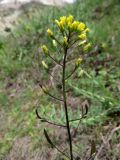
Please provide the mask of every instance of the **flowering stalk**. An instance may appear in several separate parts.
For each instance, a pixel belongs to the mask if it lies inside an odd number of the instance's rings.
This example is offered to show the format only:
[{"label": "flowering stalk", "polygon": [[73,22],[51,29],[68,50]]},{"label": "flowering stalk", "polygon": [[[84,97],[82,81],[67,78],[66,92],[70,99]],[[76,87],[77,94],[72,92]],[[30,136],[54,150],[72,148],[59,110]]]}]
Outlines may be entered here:
[{"label": "flowering stalk", "polygon": [[[74,160],[72,142],[72,138],[70,128],[70,122],[75,121],[81,120],[81,119],[86,116],[84,115],[81,116],[83,117],[72,120],[69,120],[67,100],[66,87],[66,80],[72,76],[80,65],[82,61],[83,60],[79,57],[77,58],[75,62],[75,66],[71,73],[67,76],[66,77],[67,64],[66,66],[67,62],[68,51],[77,41],[77,47],[79,47],[83,48],[83,51],[87,51],[90,47],[90,43],[88,41],[87,36],[87,32],[89,32],[89,30],[83,22],[75,21],[73,21],[73,16],[69,15],[71,16],[65,17],[67,16],[60,17],[60,20],[55,20],[56,25],[58,26],[59,30],[62,34],[62,39],[57,39],[52,31],[53,30],[48,29],[47,32],[48,35],[54,43],[53,43],[55,47],[58,45],[60,46],[61,50],[63,50],[63,61],[60,63],[58,63],[54,57],[50,55],[50,52],[47,46],[45,45],[44,45],[40,48],[43,50],[44,54],[50,58],[59,65],[62,69],[62,78],[60,84],[61,82],[62,88],[62,99],[60,99],[52,95],[46,88],[41,86],[43,92],[50,96],[50,97],[63,102],[63,106],[65,111],[66,125],[61,125],[59,123],[58,126],[63,126],[67,129],[69,145],[70,155],[70,160]],[[37,112],[37,114],[38,118],[44,121],[54,125],[56,125],[58,124],[49,121],[45,119],[40,117]],[[42,64],[44,68],[48,71],[49,68],[47,64],[43,61],[42,60]],[[46,131],[45,130],[45,135],[47,138],[48,142],[52,143],[51,142],[51,141]],[[62,151],[58,150],[59,151],[61,152]],[[61,52],[60,54],[62,54]],[[68,155],[67,157],[69,157]]]}]

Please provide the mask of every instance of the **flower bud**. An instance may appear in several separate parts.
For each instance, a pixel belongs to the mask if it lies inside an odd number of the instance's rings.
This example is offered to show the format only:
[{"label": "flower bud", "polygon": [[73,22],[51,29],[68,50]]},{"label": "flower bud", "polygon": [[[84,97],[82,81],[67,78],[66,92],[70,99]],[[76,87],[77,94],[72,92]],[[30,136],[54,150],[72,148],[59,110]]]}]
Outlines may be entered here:
[{"label": "flower bud", "polygon": [[58,26],[59,28],[60,26],[60,22],[57,20],[55,20],[55,22]]},{"label": "flower bud", "polygon": [[76,67],[80,67],[78,66],[81,64],[82,60],[81,58],[78,58],[75,63]]},{"label": "flower bud", "polygon": [[71,22],[68,22],[67,27],[68,25],[68,29],[72,30],[73,27]]},{"label": "flower bud", "polygon": [[80,22],[77,28],[78,31],[83,31],[85,28],[86,27],[84,23]]},{"label": "flower bud", "polygon": [[106,43],[102,43],[101,46],[103,49],[107,48],[107,44]]},{"label": "flower bud", "polygon": [[83,33],[78,36],[78,37],[83,40],[85,40],[87,38],[86,33]]},{"label": "flower bud", "polygon": [[90,32],[90,29],[88,28],[87,27],[84,31],[84,33]]},{"label": "flower bud", "polygon": [[44,46],[41,46],[41,48],[46,55],[48,54],[48,49],[46,45],[42,45]]},{"label": "flower bud", "polygon": [[42,61],[42,64],[45,69],[48,69],[48,65],[44,62],[46,61]]},{"label": "flower bud", "polygon": [[66,36],[65,35],[63,42],[63,43],[66,47],[68,44],[68,40]]},{"label": "flower bud", "polygon": [[54,47],[57,47],[57,44],[55,40],[52,41]]},{"label": "flower bud", "polygon": [[90,50],[88,49],[91,47],[91,43],[89,43],[84,46],[84,51]]},{"label": "flower bud", "polygon": [[53,32],[49,29],[47,30],[48,36],[52,37],[53,36]]},{"label": "flower bud", "polygon": [[64,28],[65,21],[64,20],[58,21],[59,20],[55,20],[55,22],[58,26],[60,29],[61,30],[65,29]]}]

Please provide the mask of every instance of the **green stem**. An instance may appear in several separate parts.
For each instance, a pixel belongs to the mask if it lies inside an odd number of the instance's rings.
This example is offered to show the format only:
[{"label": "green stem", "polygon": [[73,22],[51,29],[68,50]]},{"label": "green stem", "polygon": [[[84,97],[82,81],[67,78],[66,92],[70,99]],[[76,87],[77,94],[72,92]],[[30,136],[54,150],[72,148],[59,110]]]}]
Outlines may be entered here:
[{"label": "green stem", "polygon": [[64,53],[63,67],[62,79],[63,91],[63,100],[65,112],[66,119],[66,123],[68,135],[69,142],[70,152],[70,158],[71,156],[70,160],[73,160],[73,156],[72,145],[72,140],[70,130],[69,118],[68,113],[67,103],[66,90],[65,78],[66,64],[67,51],[67,47],[65,47],[65,53],[64,51],[65,55]]}]

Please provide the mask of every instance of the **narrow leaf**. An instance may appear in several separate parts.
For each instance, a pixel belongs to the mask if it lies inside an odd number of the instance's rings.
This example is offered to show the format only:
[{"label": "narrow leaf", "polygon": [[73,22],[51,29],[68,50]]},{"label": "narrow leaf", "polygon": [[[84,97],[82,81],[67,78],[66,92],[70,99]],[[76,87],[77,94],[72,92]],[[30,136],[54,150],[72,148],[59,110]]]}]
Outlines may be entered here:
[{"label": "narrow leaf", "polygon": [[47,132],[45,128],[44,130],[44,134],[46,138],[46,139],[53,149],[54,145],[50,138],[49,137]]},{"label": "narrow leaf", "polygon": [[36,108],[35,112],[37,116],[37,118],[42,119],[38,113],[38,110]]},{"label": "narrow leaf", "polygon": [[88,111],[88,106],[89,105],[85,104],[85,111],[84,115],[87,115]]}]

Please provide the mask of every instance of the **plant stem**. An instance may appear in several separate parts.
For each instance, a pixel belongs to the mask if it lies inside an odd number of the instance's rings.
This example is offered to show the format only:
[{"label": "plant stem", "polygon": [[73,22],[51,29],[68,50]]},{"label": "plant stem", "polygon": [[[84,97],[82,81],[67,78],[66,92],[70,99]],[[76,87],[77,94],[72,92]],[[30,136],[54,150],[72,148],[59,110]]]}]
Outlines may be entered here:
[{"label": "plant stem", "polygon": [[66,127],[66,125],[58,124],[48,120],[47,119],[40,116],[37,109],[36,108],[36,112],[35,110],[37,117],[37,118],[41,120],[41,122],[45,122],[52,125],[60,127]]},{"label": "plant stem", "polygon": [[73,156],[72,145],[72,140],[70,130],[69,118],[68,113],[67,103],[66,90],[65,78],[66,64],[67,50],[68,50],[67,47],[65,47],[64,52],[63,67],[62,79],[63,91],[63,100],[65,112],[66,119],[66,123],[68,135],[69,142],[70,152],[70,158],[71,156],[70,160],[73,160]]}]

